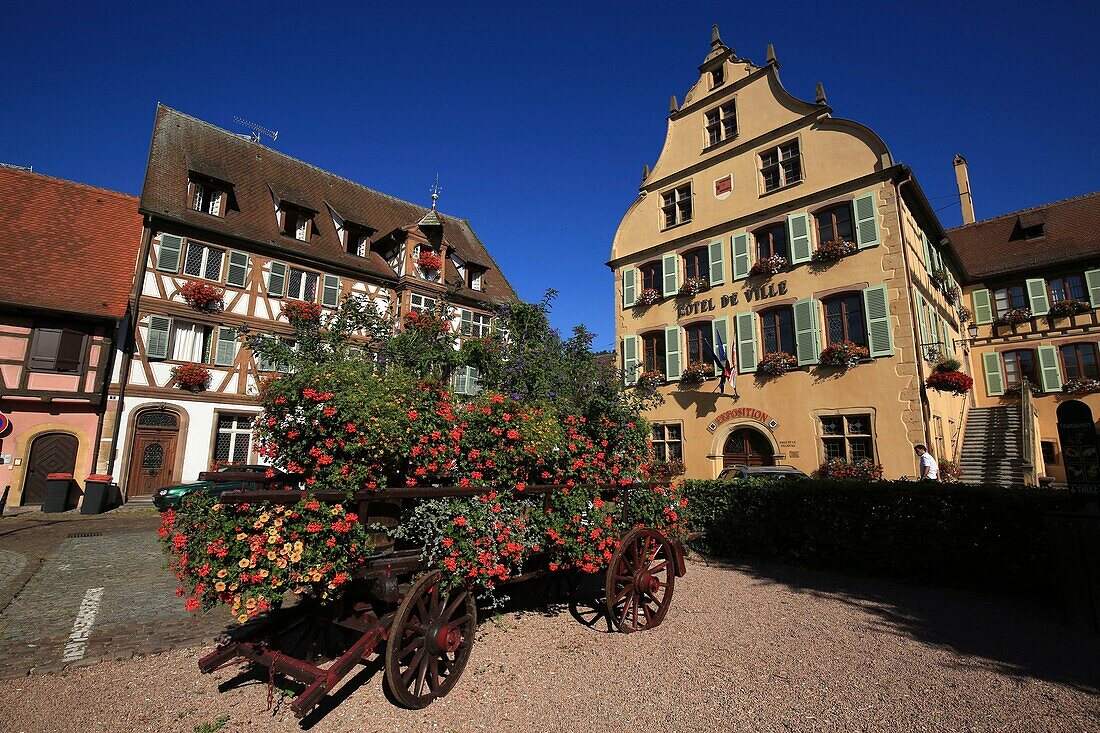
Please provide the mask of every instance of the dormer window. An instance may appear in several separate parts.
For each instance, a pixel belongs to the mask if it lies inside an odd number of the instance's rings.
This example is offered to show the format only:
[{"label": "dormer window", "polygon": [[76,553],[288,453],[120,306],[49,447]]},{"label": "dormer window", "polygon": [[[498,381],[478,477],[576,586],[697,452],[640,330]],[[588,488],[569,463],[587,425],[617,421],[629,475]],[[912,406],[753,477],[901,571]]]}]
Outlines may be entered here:
[{"label": "dormer window", "polygon": [[1025,227],[1021,227],[1021,235],[1026,240],[1030,240],[1040,238],[1045,235],[1045,223],[1038,223]]},{"label": "dormer window", "polygon": [[208,178],[192,174],[189,179],[188,192],[189,206],[191,210],[219,217],[224,216],[228,198],[227,185]]},{"label": "dormer window", "polygon": [[724,82],[724,67],[719,66],[710,72],[711,82],[711,88],[715,88],[722,85]]},{"label": "dormer window", "polygon": [[485,274],[486,270],[472,266],[468,266],[467,271],[467,285],[470,289],[479,291],[483,290],[483,277]]},{"label": "dormer window", "polygon": [[313,213],[303,208],[286,202],[281,202],[279,208],[279,223],[282,234],[304,242],[309,241],[311,234]]},{"label": "dormer window", "polygon": [[365,257],[370,245],[370,239],[368,234],[361,228],[354,225],[346,224],[342,231],[343,242],[346,253],[360,257]]}]

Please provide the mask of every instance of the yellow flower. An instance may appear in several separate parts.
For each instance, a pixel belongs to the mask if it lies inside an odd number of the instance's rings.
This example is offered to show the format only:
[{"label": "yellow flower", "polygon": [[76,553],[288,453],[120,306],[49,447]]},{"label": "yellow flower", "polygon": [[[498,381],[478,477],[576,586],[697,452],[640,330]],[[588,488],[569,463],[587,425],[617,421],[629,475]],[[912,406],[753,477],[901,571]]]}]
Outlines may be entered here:
[{"label": "yellow flower", "polygon": [[275,528],[281,528],[283,523],[283,521],[281,518],[277,518],[274,522],[273,524]]},{"label": "yellow flower", "polygon": [[251,609],[256,607],[257,602],[255,598],[248,598],[245,604],[245,608]]},{"label": "yellow flower", "polygon": [[269,514],[265,512],[265,513],[261,514],[259,518],[259,521],[263,523],[267,523],[270,519],[270,515]]},{"label": "yellow flower", "polygon": [[243,569],[249,566],[249,562],[247,558],[243,558],[238,562],[238,566]]},{"label": "yellow flower", "polygon": [[238,587],[239,587],[237,582],[234,582],[229,585],[229,590],[232,591],[236,591]]},{"label": "yellow flower", "polygon": [[263,523],[258,520],[252,524],[253,528],[257,529],[261,529],[263,527]]},{"label": "yellow flower", "polygon": [[276,560],[277,567],[281,568],[285,568],[287,565],[287,560],[281,557]]},{"label": "yellow flower", "polygon": [[343,512],[342,506],[337,505],[332,507],[330,511],[331,515],[335,516]]},{"label": "yellow flower", "polygon": [[247,534],[243,532],[236,534],[236,539],[239,541],[243,541],[247,539]]},{"label": "yellow flower", "polygon": [[248,620],[248,615],[246,614],[241,614],[237,617],[237,621],[242,624],[247,622]]},{"label": "yellow flower", "polygon": [[255,568],[256,566],[256,561],[254,560],[249,560],[247,564],[248,568]]},{"label": "yellow flower", "polygon": [[302,556],[300,552],[296,552],[290,555],[290,560],[292,563],[296,563],[300,561]]},{"label": "yellow flower", "polygon": [[270,544],[275,544],[279,538],[274,534],[273,534],[268,537],[267,543]]},{"label": "yellow flower", "polygon": [[266,569],[261,569],[258,573],[261,577],[265,578],[269,575],[269,571]]},{"label": "yellow flower", "polygon": [[302,541],[300,540],[299,540],[294,543],[294,547],[295,551],[300,552],[301,552],[304,546]]},{"label": "yellow flower", "polygon": [[219,592],[223,592],[226,588],[226,583],[219,581],[215,583],[215,590]]},{"label": "yellow flower", "polygon": [[223,578],[227,577],[227,571],[225,568],[221,568],[216,574],[218,578]]},{"label": "yellow flower", "polygon": [[269,560],[275,560],[277,555],[275,551],[274,550],[270,550],[267,554],[268,561]]}]

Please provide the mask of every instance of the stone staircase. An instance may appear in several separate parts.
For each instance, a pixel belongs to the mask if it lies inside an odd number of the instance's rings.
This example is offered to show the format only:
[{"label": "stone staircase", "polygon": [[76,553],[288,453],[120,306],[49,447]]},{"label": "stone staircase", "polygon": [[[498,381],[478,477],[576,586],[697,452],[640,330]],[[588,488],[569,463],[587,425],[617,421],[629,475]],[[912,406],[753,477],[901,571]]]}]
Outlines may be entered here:
[{"label": "stone staircase", "polygon": [[1007,485],[1024,485],[1024,474],[1022,456],[1022,432],[1020,411],[1017,406],[1003,407],[975,408],[970,410],[964,434],[960,462],[963,472],[962,481],[969,483],[981,483]]}]

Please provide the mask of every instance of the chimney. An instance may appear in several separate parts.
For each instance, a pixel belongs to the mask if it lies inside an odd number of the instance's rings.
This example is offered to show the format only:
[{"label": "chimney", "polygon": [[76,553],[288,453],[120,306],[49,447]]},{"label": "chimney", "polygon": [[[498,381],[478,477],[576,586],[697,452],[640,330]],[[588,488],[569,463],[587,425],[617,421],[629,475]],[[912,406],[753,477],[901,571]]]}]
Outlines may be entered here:
[{"label": "chimney", "polygon": [[954,159],[954,163],[957,186],[962,212],[963,225],[974,223],[976,219],[969,179],[967,161],[961,154],[957,154]]}]

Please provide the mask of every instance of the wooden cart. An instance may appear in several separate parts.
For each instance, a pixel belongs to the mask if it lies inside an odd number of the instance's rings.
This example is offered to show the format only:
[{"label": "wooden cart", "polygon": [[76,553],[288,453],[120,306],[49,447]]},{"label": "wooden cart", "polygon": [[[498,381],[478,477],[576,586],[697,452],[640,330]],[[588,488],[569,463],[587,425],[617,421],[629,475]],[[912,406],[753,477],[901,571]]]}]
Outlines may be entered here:
[{"label": "wooden cart", "polygon": [[[244,658],[268,669],[271,681],[278,672],[306,686],[290,705],[297,717],[305,716],[358,665],[385,643],[383,668],[386,685],[394,701],[408,708],[422,708],[453,689],[469,659],[475,637],[477,612],[473,587],[447,588],[442,572],[425,566],[420,549],[396,549],[383,531],[377,548],[381,553],[358,570],[342,597],[332,604],[274,611],[258,622],[247,624],[199,662],[200,671],[208,673]],[[679,542],[652,528],[637,526],[624,534],[605,574],[606,613],[614,628],[627,634],[660,625],[670,606],[676,578],[685,573],[684,552]],[[400,488],[355,494],[359,515],[365,524],[395,527],[404,501],[445,497],[470,497],[489,493],[492,488],[439,488]],[[297,504],[304,494],[297,490],[248,490],[223,493],[223,503],[265,502]],[[509,580],[511,584],[551,573],[546,556],[534,556],[526,562],[524,573]],[[604,488],[605,497],[617,495],[624,514],[622,526],[630,526],[630,493],[646,485]],[[517,497],[543,496],[545,501],[561,486],[532,486],[511,493]],[[310,492],[321,501],[346,501],[345,493]]]}]

